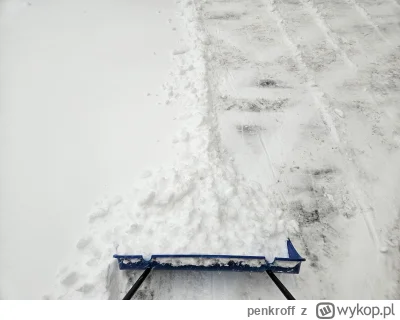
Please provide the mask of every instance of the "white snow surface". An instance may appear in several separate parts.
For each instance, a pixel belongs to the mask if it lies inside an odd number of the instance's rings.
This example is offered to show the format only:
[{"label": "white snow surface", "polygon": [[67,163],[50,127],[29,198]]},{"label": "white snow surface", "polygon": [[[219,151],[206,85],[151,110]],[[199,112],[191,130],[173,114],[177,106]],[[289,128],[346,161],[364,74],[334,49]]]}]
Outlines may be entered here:
[{"label": "white snow surface", "polygon": [[[270,262],[276,256],[287,256],[285,240],[289,235],[298,251],[307,259],[299,276],[278,275],[297,299],[399,299],[400,251],[400,113],[398,107],[400,96],[400,41],[399,35],[400,6],[396,0],[280,0],[177,0],[173,9],[181,42],[170,50],[170,76],[163,86],[167,98],[161,104],[174,114],[176,135],[163,145],[174,158],[159,166],[149,166],[126,192],[111,193],[96,203],[89,215],[86,234],[76,241],[76,251],[56,276],[54,289],[44,298],[71,299],[121,299],[141,272],[120,272],[112,254],[142,254],[146,258],[155,253],[265,255]],[[134,299],[282,299],[281,294],[263,274],[159,271],[151,273]],[[8,19],[23,7],[15,5],[3,16]]]},{"label": "white snow surface", "polygon": [[[0,298],[14,299],[23,298],[39,299],[52,288],[58,267],[69,262],[76,249],[75,244],[82,249],[92,237],[82,237],[85,231],[88,213],[95,202],[102,201],[103,195],[118,194],[130,189],[133,181],[139,178],[144,170],[162,165],[172,165],[175,155],[170,142],[180,125],[176,117],[180,108],[165,104],[166,93],[162,86],[170,78],[171,51],[185,46],[180,40],[174,2],[161,0],[135,1],[89,0],[34,0],[30,1],[2,0],[0,4],[0,274]],[[137,26],[150,24],[145,33]],[[97,211],[99,217],[106,212]]]},{"label": "white snow surface", "polygon": [[[275,257],[288,257],[286,242],[289,232],[296,231],[297,225],[294,221],[285,221],[280,208],[271,207],[268,196],[259,183],[250,182],[237,172],[232,164],[232,159],[222,152],[216,114],[212,103],[208,85],[206,61],[205,57],[207,36],[201,24],[198,8],[189,1],[182,1],[180,11],[186,43],[185,49],[171,54],[174,61],[176,79],[164,85],[169,97],[167,104],[182,105],[184,112],[177,117],[182,121],[183,126],[172,141],[173,147],[179,156],[173,167],[165,167],[143,173],[143,178],[136,182],[132,190],[122,197],[104,199],[90,214],[88,235],[92,239],[85,247],[80,249],[77,259],[77,266],[68,269],[58,276],[62,287],[54,289],[59,298],[106,298],[110,294],[105,279],[110,279],[110,266],[114,263],[111,259],[113,254],[138,254],[148,258],[153,254],[221,254],[265,256],[267,260],[272,262]],[[84,287],[92,288],[89,293]]]}]

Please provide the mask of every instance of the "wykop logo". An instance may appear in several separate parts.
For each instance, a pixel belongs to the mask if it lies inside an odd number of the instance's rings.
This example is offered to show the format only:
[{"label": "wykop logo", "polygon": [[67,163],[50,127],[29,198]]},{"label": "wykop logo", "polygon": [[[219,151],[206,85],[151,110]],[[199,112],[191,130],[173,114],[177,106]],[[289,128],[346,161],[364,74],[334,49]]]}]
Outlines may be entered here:
[{"label": "wykop logo", "polygon": [[334,318],[335,314],[335,305],[332,303],[326,302],[322,302],[324,303],[318,303],[316,307],[316,316],[320,319],[330,319]]}]

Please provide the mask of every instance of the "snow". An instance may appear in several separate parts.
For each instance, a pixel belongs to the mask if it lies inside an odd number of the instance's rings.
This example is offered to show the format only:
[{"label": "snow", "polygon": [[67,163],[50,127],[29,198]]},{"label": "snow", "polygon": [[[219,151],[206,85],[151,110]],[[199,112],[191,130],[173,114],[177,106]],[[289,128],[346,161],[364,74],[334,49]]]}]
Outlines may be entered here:
[{"label": "snow", "polygon": [[[165,253],[172,254],[219,254],[265,256],[271,263],[275,257],[288,257],[286,242],[289,232],[295,228],[295,222],[286,223],[279,208],[272,207],[268,201],[268,195],[259,184],[249,182],[235,170],[230,158],[220,152],[220,139],[217,127],[217,119],[209,99],[209,90],[206,79],[207,73],[204,55],[205,51],[204,39],[206,34],[200,31],[198,13],[188,2],[187,6],[183,5],[183,29],[188,31],[185,37],[187,47],[184,53],[173,55],[174,63],[177,67],[173,72],[180,81],[174,79],[164,86],[168,94],[167,102],[174,106],[183,104],[183,111],[178,117],[181,121],[182,125],[171,145],[179,156],[172,167],[162,167],[151,172],[146,171],[141,180],[136,181],[133,188],[119,201],[112,204],[107,200],[96,207],[90,215],[88,235],[94,235],[89,247],[86,247],[78,253],[77,266],[59,277],[63,287],[55,289],[60,298],[107,298],[107,283],[101,280],[104,276],[111,277],[109,269],[113,253],[143,255],[148,258],[153,254]],[[79,280],[66,286],[64,279],[79,271]],[[90,284],[93,288],[92,292],[82,295],[80,287]],[[190,70],[182,75],[182,70]]]},{"label": "snow", "polygon": [[266,259],[250,259],[242,260],[244,259],[226,258],[205,258],[207,259],[201,258],[181,258],[156,258],[155,261],[164,264],[169,264],[172,266],[213,266],[217,265],[222,266],[228,266],[232,262],[239,265],[251,267],[260,267],[266,265]]},{"label": "snow", "polygon": [[[70,116],[68,128],[80,109],[70,112],[71,102],[83,101],[86,107],[91,107],[90,117],[99,117],[100,110],[111,110],[105,115],[118,114],[103,132],[104,126],[96,127],[100,145],[109,140],[107,151],[117,142],[122,151],[109,160],[106,153],[94,152],[96,161],[117,169],[108,176],[125,178],[115,182],[94,205],[85,223],[81,220],[83,203],[76,201],[70,187],[67,203],[75,202],[78,219],[61,212],[46,226],[62,226],[68,231],[76,224],[80,229],[66,237],[61,252],[71,249],[72,237],[76,248],[57,275],[47,298],[68,299],[120,299],[141,273],[119,272],[113,253],[149,256],[153,254],[202,254],[261,255],[271,262],[275,256],[287,257],[285,240],[289,236],[298,250],[307,260],[298,276],[278,275],[296,298],[307,299],[395,299],[399,297],[400,187],[399,67],[399,5],[396,1],[253,0],[153,1],[144,7],[130,2],[117,5],[106,0],[73,2],[58,1],[56,5],[42,0],[27,6],[17,1],[2,3],[9,9],[2,11],[0,41],[9,46],[1,51],[1,87],[8,95],[0,101],[8,110],[21,109],[12,117],[19,120],[18,114],[30,115],[24,125],[29,129],[30,119],[38,123],[47,109],[40,109],[41,102],[47,100],[33,94],[42,86],[53,93],[51,105],[59,104],[65,117]],[[136,295],[136,299],[270,299],[283,298],[264,274],[182,272],[153,272]],[[47,30],[43,40],[63,31],[60,11],[67,12],[79,22],[77,8],[93,13],[89,25],[83,17],[81,27],[93,27],[100,42],[93,41],[74,55],[61,54],[73,44],[85,45],[89,34],[65,31],[47,55],[40,51],[28,59],[20,53],[18,63],[7,63],[23,45],[42,47],[31,39]],[[29,74],[23,70],[35,67],[34,61],[58,61],[61,57],[74,59],[63,69],[48,70],[47,79],[56,79],[74,67],[68,77],[83,73],[81,85],[88,83],[83,70],[97,71],[100,64],[109,81],[102,82],[94,71],[92,91],[80,90],[64,79],[68,91],[60,92],[54,81],[37,82],[32,88]],[[12,270],[3,261],[18,245],[22,233],[2,235],[0,273]],[[0,197],[11,200],[0,208],[1,218],[10,230],[19,230],[8,209],[17,203],[2,184]],[[30,20],[44,17],[59,23],[59,32],[47,29],[45,20],[27,36],[10,40],[23,33],[19,28]],[[142,60],[133,55],[139,47],[125,40],[134,37],[137,23],[153,27],[150,35],[135,34],[146,43],[140,49]],[[153,61],[163,56],[163,68],[169,79],[153,83],[161,78]],[[2,160],[2,177],[18,155],[15,151]],[[27,193],[33,188],[21,177],[14,190]],[[66,154],[81,154],[80,159],[93,158],[93,150],[70,150]],[[5,121],[8,132],[25,132],[18,122]],[[21,142],[3,138],[0,145],[3,151]],[[46,220],[35,211],[32,221],[42,228]],[[97,52],[100,43],[119,50]],[[164,90],[163,99],[155,100],[158,85]],[[61,263],[61,255],[52,254],[52,264]],[[56,132],[63,122],[58,120],[48,132]],[[92,183],[91,192],[100,194],[99,183]],[[112,128],[121,128],[121,134],[109,137]],[[77,98],[63,102],[71,89]],[[104,61],[115,61],[116,68],[104,67]],[[117,21],[109,16],[109,11],[122,16]],[[107,28],[101,28],[106,11],[108,19]],[[11,185],[16,172],[4,179]],[[35,109],[20,108],[35,101]],[[21,96],[12,80],[25,90]],[[54,147],[48,149],[47,157],[54,155]],[[127,107],[116,109],[115,100]],[[134,21],[130,15],[136,15],[144,21]],[[44,142],[47,134],[34,138]],[[43,63],[36,71],[46,72]],[[47,167],[53,165],[56,159],[50,158]],[[43,168],[38,173],[36,180],[43,176]],[[25,233],[30,236],[31,228],[27,225]],[[140,146],[133,150],[126,143]],[[63,190],[53,183],[53,190]],[[145,10],[139,14],[132,8]],[[160,28],[160,16],[165,20]],[[36,165],[26,171],[31,174]],[[53,245],[62,246],[59,239]],[[31,249],[39,247],[33,241]],[[86,194],[82,199],[94,198]],[[78,176],[73,181],[84,181]]]},{"label": "snow", "polygon": [[344,114],[342,110],[336,108],[335,110],[334,108],[335,113],[340,117],[343,118],[344,116]]},{"label": "snow", "polygon": [[[180,45],[179,34],[171,29],[177,25],[172,1],[149,1],[139,4],[134,1],[121,1],[118,6],[112,0],[56,1],[39,0],[25,1],[12,0],[0,3],[0,221],[0,298],[40,298],[52,289],[57,268],[72,259],[76,244],[84,233],[88,213],[93,212],[92,220],[106,213],[103,194],[115,202],[114,196],[129,189],[134,181],[148,168],[172,162],[174,155],[168,143],[176,132],[176,117],[179,107],[171,108],[164,104],[165,93],[162,86],[168,80],[171,67],[170,52]],[[90,211],[96,201],[103,202],[98,212]],[[136,26],[146,24],[154,25],[144,33]],[[15,261],[30,261],[28,265]],[[85,241],[80,241],[78,247],[84,246]],[[157,8],[163,11],[157,15]]]}]

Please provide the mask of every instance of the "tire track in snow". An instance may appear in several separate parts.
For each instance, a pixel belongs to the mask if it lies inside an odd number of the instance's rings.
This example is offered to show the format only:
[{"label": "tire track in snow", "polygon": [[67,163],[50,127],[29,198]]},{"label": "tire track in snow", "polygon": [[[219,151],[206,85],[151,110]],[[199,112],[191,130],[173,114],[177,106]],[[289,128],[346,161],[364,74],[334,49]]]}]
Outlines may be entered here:
[{"label": "tire track in snow", "polygon": [[[314,80],[310,76],[310,71],[304,62],[302,53],[299,45],[296,45],[295,43],[288,33],[285,21],[281,15],[276,5],[276,0],[266,0],[265,2],[267,10],[269,11],[271,16],[275,19],[285,41],[291,49],[296,60],[308,83],[310,92],[314,98],[326,125],[329,127],[333,140],[338,146],[343,159],[343,163],[348,167],[354,167],[348,161],[346,157],[346,153],[344,149],[331,116],[328,110],[329,103],[326,100],[326,93],[322,92],[321,90]],[[361,188],[355,183],[356,179],[352,173],[354,170],[347,170],[353,181],[349,185],[353,193],[353,197],[357,203],[372,239],[376,246],[378,251],[381,246],[378,234],[373,223],[373,215],[369,208],[364,205],[366,201],[366,196],[361,193]]]},{"label": "tire track in snow", "polygon": [[299,45],[296,45],[287,32],[284,20],[276,6],[276,0],[264,0],[265,5],[267,10],[270,14],[275,20],[283,36],[284,41],[291,50],[292,54],[295,58],[300,69],[303,75],[307,80],[309,91],[312,95],[317,105],[320,109],[322,117],[325,123],[328,127],[331,133],[334,142],[340,144],[340,139],[335,126],[332,118],[329,113],[327,109],[327,104],[322,101],[324,95],[319,89],[314,79],[312,79],[310,70],[309,70],[304,61],[301,50]]},{"label": "tire track in snow", "polygon": [[[326,32],[326,36],[330,38],[332,41],[331,42],[335,49],[343,53],[344,59],[349,63],[355,68],[354,75],[356,76],[358,71],[364,71],[363,68],[359,68],[359,66],[355,64],[354,60],[348,57],[344,49],[342,49],[340,43],[348,42],[346,38],[338,34],[330,28],[328,27],[329,31],[330,32]],[[314,0],[299,0],[304,3],[305,3],[309,6],[311,11],[313,11],[317,14],[320,21],[319,25],[323,25],[327,26],[329,25],[323,17],[319,9],[312,6],[309,2],[314,2]],[[374,107],[375,106],[378,110],[380,105],[377,100],[374,93],[366,86],[364,84],[362,87],[364,92],[366,92],[371,103]],[[364,53],[364,55],[370,63],[377,63],[375,59],[371,59],[365,50],[359,43],[358,49]],[[387,120],[392,123],[392,128],[396,128],[393,121],[394,120],[385,113]],[[326,5],[324,1],[321,6]],[[332,39],[338,39],[335,41]]]},{"label": "tire track in snow", "polygon": [[[354,71],[354,76],[357,76],[359,72],[367,71],[371,64],[378,64],[376,58],[371,58],[369,54],[359,41],[359,37],[356,38],[357,45],[357,49],[362,52],[362,55],[364,59],[366,58],[369,63],[362,68],[357,65],[353,58],[349,58],[346,53],[346,58],[356,67]],[[378,103],[375,93],[368,87],[362,84],[363,93],[364,91],[367,95],[369,100],[372,106],[375,106],[375,110],[379,110],[382,103]],[[324,9],[324,6],[326,6],[326,2],[322,2],[318,7],[320,8],[315,8],[315,11],[317,11],[322,24],[328,25],[325,18],[323,16],[324,14],[328,14],[329,12],[333,12],[334,8]],[[330,28],[330,33],[333,38],[337,39],[337,44],[335,45],[340,52],[345,52],[345,49],[342,49],[340,43],[347,43],[349,39],[339,34]],[[395,131],[396,127],[396,123],[386,110],[385,111],[386,120],[390,122],[391,126],[390,131]],[[315,5],[315,0],[301,0],[300,1],[309,3],[312,1]],[[393,47],[389,45],[389,49]]]},{"label": "tire track in snow", "polygon": [[322,16],[318,9],[313,5],[313,0],[298,0],[308,12],[314,19],[317,25],[323,32],[328,41],[335,50],[339,52],[346,64],[353,69],[357,69],[357,66],[349,58],[344,50],[342,50],[337,40],[337,35],[332,31],[330,27]]},{"label": "tire track in snow", "polygon": [[386,0],[389,1],[395,6],[400,8],[400,5],[399,0]]},{"label": "tire track in snow", "polygon": [[[311,95],[316,102],[321,101],[324,103],[323,107],[325,107],[328,113],[328,115],[332,120],[334,122],[330,113],[331,110],[329,110],[331,107],[329,99],[326,94],[321,88],[312,86],[317,84],[316,83],[313,78],[313,71],[308,68],[306,64],[307,52],[302,52],[301,47],[297,44],[295,42],[297,38],[292,36],[291,39],[289,33],[290,29],[286,31],[288,36],[292,43],[289,42],[289,47],[292,52],[294,57],[298,55],[303,63],[303,70],[300,65],[300,70],[303,75],[307,80],[307,85],[310,93],[313,91],[318,96]],[[369,233],[370,237],[377,245],[379,248],[379,240],[371,229],[371,222],[365,215],[369,214],[363,210],[360,210],[361,206],[365,204],[365,201],[361,204],[359,200],[358,206],[359,210],[364,214],[360,214],[360,219],[364,219],[366,227],[368,227],[364,229]],[[343,54],[341,55],[338,49],[343,50],[340,45],[340,38],[336,36],[336,35],[332,29],[329,29],[329,34],[332,38],[334,43],[338,46],[334,50],[339,53],[338,56],[342,56],[343,62],[347,62],[343,58]],[[365,193],[360,195],[356,193],[357,189],[361,185],[352,183],[351,179],[349,179],[350,183],[348,185],[352,187],[352,191],[354,188],[353,197],[355,199],[362,199],[360,198],[366,199]],[[233,87],[232,82],[234,79],[231,72],[227,80],[230,80],[228,84],[229,84],[234,95],[237,96],[237,93]],[[341,148],[341,154],[346,157],[345,153],[346,147],[342,145]],[[328,44],[333,47],[332,42],[327,39]],[[309,174],[311,181],[315,184],[313,177]],[[368,205],[364,206],[365,210],[369,210]],[[312,10],[308,10],[308,14],[312,14]],[[264,151],[266,158],[269,156]],[[287,46],[288,42],[283,39]],[[341,142],[340,139],[338,143],[342,144],[342,140]],[[285,24],[285,21],[282,21],[282,24]],[[318,108],[322,106],[317,104]],[[321,19],[322,17],[320,14],[319,18]],[[326,32],[324,37],[327,37]],[[324,24],[324,21],[320,22]],[[334,128],[336,131],[336,126]],[[347,161],[345,163],[347,166]],[[361,226],[364,228],[364,225]],[[345,55],[349,58],[349,56]],[[370,213],[372,214],[372,210]],[[320,98],[320,100],[317,99]],[[298,63],[298,58],[297,61]],[[325,124],[326,126],[326,121]]]},{"label": "tire track in snow", "polygon": [[[354,74],[356,75],[359,68],[358,67],[353,60],[348,57],[345,50],[342,49],[340,44],[344,39],[331,29],[329,25],[322,15],[319,9],[315,7],[315,3],[314,0],[299,0],[302,5],[307,8],[308,12],[315,17],[317,25],[322,29],[325,35],[329,42],[335,50],[339,52],[343,59],[349,66],[353,68]],[[364,91],[368,94],[369,99],[372,103],[372,104],[378,108],[379,106],[374,94],[365,86],[363,86]],[[393,121],[391,118],[387,117],[391,122]],[[365,56],[369,57],[366,53]],[[375,63],[375,60],[371,61]]]},{"label": "tire track in snow", "polygon": [[[362,192],[360,187],[354,186],[356,187],[352,188],[355,193],[357,201],[362,212],[371,237],[379,249],[381,241],[379,239],[378,233],[374,225],[373,220],[373,212],[370,211],[370,206],[364,206],[363,204],[366,200],[360,201],[360,199],[367,199],[368,197]],[[318,96],[325,97],[322,99],[317,99],[321,106],[325,105],[326,117],[330,118],[330,115],[328,111],[329,102],[325,102],[326,93],[322,91],[318,92],[315,90],[311,90],[315,96],[316,91]],[[340,139],[334,136],[334,139],[339,146],[344,160],[345,158],[345,151],[341,142]],[[299,52],[296,52],[296,56],[300,57],[299,62],[304,64],[303,70],[308,69],[301,59],[303,55],[299,48]],[[312,15],[317,14],[316,10],[309,6],[309,13]],[[295,45],[290,46],[293,47],[300,48],[293,43],[287,32],[286,36],[289,41]],[[334,43],[328,32],[325,32],[325,36],[330,38],[330,44]],[[338,45],[333,44],[335,50],[340,50],[340,52],[343,52]],[[320,88],[314,82],[310,81],[312,87]],[[326,24],[320,20],[318,24],[320,27]],[[336,128],[334,125],[332,120],[332,125],[335,129],[330,132],[336,132]],[[301,2],[304,4],[304,0],[298,0]],[[272,0],[274,5],[275,0]],[[347,54],[345,59],[348,59]],[[280,15],[279,17],[284,21]],[[284,22],[282,25],[284,26]]]},{"label": "tire track in snow", "polygon": [[[363,85],[361,87],[366,94],[372,106],[377,110],[381,109],[382,104],[385,105],[385,101],[378,103],[377,99],[374,92],[370,90],[367,86]],[[385,128],[390,132],[396,132],[396,124],[393,118],[389,116],[386,110],[383,114],[385,122]],[[363,48],[359,48],[369,62],[364,69],[369,67],[370,63],[371,64],[377,63],[375,59],[371,59],[369,54]],[[346,43],[346,40],[341,36],[337,34],[332,30],[330,31],[335,34],[335,38],[339,39],[339,43]],[[369,220],[368,224],[376,224],[374,222],[376,217],[374,215],[374,211],[372,211],[371,216],[367,217]],[[379,244],[379,238],[376,233],[371,233],[371,237],[375,237]],[[364,198],[374,198],[369,196],[365,190],[364,193]],[[326,2],[322,2],[320,6],[324,11],[323,7],[326,5]],[[354,76],[357,76],[357,72],[362,70],[354,70]],[[335,8],[331,8],[330,12],[334,12]],[[324,18],[320,15],[320,18],[323,23]],[[310,0],[307,2],[309,3],[312,1],[315,3],[315,0]],[[377,207],[377,205],[373,206],[371,205],[368,207]],[[391,46],[388,47],[390,53]],[[378,122],[382,123],[382,118]],[[303,2],[308,0],[299,0]],[[340,49],[340,45],[338,45],[338,49]],[[391,138],[388,136],[389,140]]]},{"label": "tire track in snow", "polygon": [[386,42],[391,45],[393,45],[393,44],[380,30],[379,26],[375,23],[374,22],[371,16],[365,9],[362,5],[361,5],[355,0],[346,0],[346,1],[354,6],[359,13],[374,29],[377,34]]},{"label": "tire track in snow", "polygon": [[[306,250],[305,253],[307,257],[310,257],[310,261],[317,259],[314,253],[313,253],[308,249],[307,241],[303,239],[302,235],[307,233],[310,231],[306,228],[300,227],[304,231],[300,233],[300,239],[302,243]],[[258,133],[259,139],[268,163],[272,166],[272,161],[269,155],[269,153],[262,138],[260,133]],[[282,205],[290,210],[292,209],[288,201],[283,193],[278,189],[277,191],[282,199]],[[326,292],[327,288],[322,287],[317,295],[312,297],[314,298],[329,297],[329,293]],[[327,222],[321,222],[321,226],[322,234],[332,232],[329,228]],[[284,174],[282,180],[287,190],[291,190],[289,182],[287,180]],[[323,280],[324,276],[320,275],[321,271],[318,276],[320,278],[320,282],[316,281],[315,287],[319,289],[320,284]],[[311,174],[307,174],[308,177],[314,187],[315,187],[315,182]],[[297,282],[300,280],[294,278],[293,280],[295,288],[298,288]],[[313,195],[315,196],[311,196],[318,204],[318,195]],[[251,36],[250,38],[247,33],[247,38],[251,43]],[[276,41],[282,37],[278,37],[273,41]],[[308,281],[314,281],[308,278]],[[323,269],[323,266],[319,267]],[[319,236],[318,232],[316,235]],[[316,277],[314,275],[313,279]]]},{"label": "tire track in snow", "polygon": [[[353,174],[353,170],[347,170],[351,173],[352,179],[348,181],[350,181],[350,186],[353,194],[353,198],[358,201],[357,202],[369,234],[375,245],[379,251],[384,252],[387,250],[382,240],[379,235],[376,225],[374,212],[375,214],[374,206],[370,204],[370,198],[357,181],[357,176]],[[347,162],[345,154],[347,154],[346,149],[348,148],[341,145],[339,145],[342,154],[346,164],[346,166],[350,166],[350,168],[360,168],[360,166],[356,165],[356,161],[353,160],[354,164],[353,166],[351,162]],[[387,255],[382,256],[381,254],[378,254],[377,258],[384,261],[379,264],[381,265],[390,261],[390,257]],[[378,104],[373,94],[369,90],[366,90],[369,98],[373,103],[378,108]],[[326,94],[322,91],[324,98]],[[301,51],[299,56],[303,57],[302,56]],[[368,285],[372,286],[372,282]],[[350,149],[350,151],[354,149]]]},{"label": "tire track in snow", "polygon": [[[332,115],[329,113],[331,105],[330,104],[329,99],[326,95],[326,94],[323,90],[319,88],[313,89],[312,85],[316,83],[313,78],[313,71],[308,68],[306,64],[307,60],[302,60],[303,64],[303,68],[304,69],[300,68],[301,73],[306,77],[309,90],[309,92],[314,91],[314,93],[320,94],[319,98],[321,98],[321,101],[325,103],[325,107],[330,116]],[[291,49],[292,53],[294,52],[293,56],[299,55],[300,59],[307,58],[307,52],[302,52],[301,48],[298,44],[294,43],[297,38],[292,36],[292,38],[291,39],[289,34],[290,28],[289,31],[285,30],[286,31],[288,36],[289,36],[289,40],[292,40],[292,46],[290,46],[290,42],[288,47]],[[379,246],[379,239],[377,239],[376,234],[373,233],[373,229],[371,233],[370,225],[371,227],[371,221],[368,220],[368,217],[364,219],[364,214],[360,214],[360,218],[365,220],[364,221],[366,226],[365,230],[370,234],[371,239],[375,240],[375,243],[378,243],[377,246]],[[331,28],[329,31],[330,36],[334,35],[334,37],[332,37],[336,43],[338,47],[338,48],[335,48],[337,53],[339,47],[339,49],[343,50],[344,49],[340,47],[340,36],[339,38]],[[359,184],[354,185],[354,183],[350,183],[349,185],[351,185],[354,190],[353,198],[358,199],[362,199],[360,198],[366,199],[367,197],[363,194],[356,196],[358,197],[355,196],[357,189],[357,185],[359,188]],[[234,80],[232,75],[231,73],[230,78],[228,74],[228,78],[231,80],[229,84],[230,85],[232,90],[234,90],[232,85],[232,81]],[[342,144],[341,148],[342,146],[341,154],[345,157],[346,157],[345,152],[342,151],[347,149]],[[310,178],[313,183],[313,185],[315,185],[315,181],[311,175],[309,175]],[[327,40],[330,46],[333,46],[331,41],[330,43],[328,38]],[[314,100],[318,101],[314,95],[310,95],[313,96]],[[361,205],[359,201],[358,208],[360,209]],[[283,39],[286,45],[287,45],[288,42]],[[368,210],[368,204],[364,207]],[[312,10],[307,12],[309,13],[307,14],[311,14]],[[321,14],[318,18],[323,18]],[[343,60],[343,54],[342,56],[343,62],[347,62]],[[286,22],[282,21],[283,25]],[[340,145],[343,142],[339,141]],[[264,155],[268,158],[267,154]],[[297,52],[296,49],[300,49]],[[234,92],[234,93],[236,97],[236,92]],[[364,211],[362,210],[358,210],[362,212]],[[339,55],[340,57],[340,51],[339,53],[338,57]],[[371,214],[372,216],[372,212],[371,210]],[[370,285],[371,287],[371,284],[367,284]],[[276,2],[273,3],[276,4]],[[325,36],[326,38],[326,33]],[[292,49],[294,48],[295,50]],[[333,118],[332,121],[333,123]],[[264,152],[265,153],[265,149]]]}]

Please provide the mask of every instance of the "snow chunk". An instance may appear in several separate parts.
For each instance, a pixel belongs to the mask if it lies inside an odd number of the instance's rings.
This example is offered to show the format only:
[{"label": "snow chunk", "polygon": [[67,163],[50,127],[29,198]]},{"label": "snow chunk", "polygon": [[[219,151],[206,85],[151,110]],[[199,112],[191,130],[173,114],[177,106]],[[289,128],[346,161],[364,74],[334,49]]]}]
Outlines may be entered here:
[{"label": "snow chunk", "polygon": [[380,252],[383,253],[387,253],[388,251],[388,247],[387,246],[383,246],[380,248]]},{"label": "snow chunk", "polygon": [[109,213],[108,208],[96,208],[98,209],[94,209],[90,215],[89,220],[92,222],[98,218],[106,217],[105,216]]},{"label": "snow chunk", "polygon": [[129,259],[125,259],[121,262],[124,264],[136,263],[141,261],[141,259],[137,258],[133,258]]},{"label": "snow chunk", "polygon": [[169,264],[176,267],[181,266],[191,266],[189,265],[198,266],[214,266],[212,265],[228,266],[231,261],[235,263],[245,265],[251,267],[260,267],[266,264],[266,259],[248,259],[248,260],[229,258],[201,258],[183,257],[181,258],[160,258],[154,259],[158,262],[162,264]]},{"label": "snow chunk", "polygon": [[182,48],[180,49],[176,49],[172,51],[172,54],[175,55],[179,55],[187,53],[189,50],[189,48]]}]

